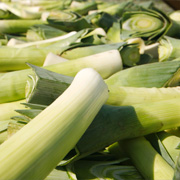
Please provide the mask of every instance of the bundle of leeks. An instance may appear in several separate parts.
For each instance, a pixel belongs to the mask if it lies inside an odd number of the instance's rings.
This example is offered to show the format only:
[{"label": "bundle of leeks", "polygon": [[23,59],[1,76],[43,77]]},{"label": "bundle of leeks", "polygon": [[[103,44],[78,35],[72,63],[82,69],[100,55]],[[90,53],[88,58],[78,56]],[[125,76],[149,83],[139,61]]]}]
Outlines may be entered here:
[{"label": "bundle of leeks", "polygon": [[65,0],[54,0],[50,2],[46,0],[27,1],[12,0],[8,2],[4,0],[0,2],[0,55],[0,140],[0,179],[37,179],[58,180],[71,179],[75,180],[94,179],[118,179],[179,180],[179,142],[180,110],[179,106],[180,94],[179,82],[180,62],[179,58],[178,35],[179,25],[178,12],[173,12],[169,15],[156,7],[150,2],[135,4],[132,0],[120,3],[97,1]]}]

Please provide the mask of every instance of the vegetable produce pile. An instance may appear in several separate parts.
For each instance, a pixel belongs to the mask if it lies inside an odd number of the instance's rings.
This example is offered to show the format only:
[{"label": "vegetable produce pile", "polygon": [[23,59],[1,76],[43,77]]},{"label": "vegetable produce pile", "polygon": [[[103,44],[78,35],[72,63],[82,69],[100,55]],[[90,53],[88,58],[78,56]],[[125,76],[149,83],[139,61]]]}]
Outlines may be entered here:
[{"label": "vegetable produce pile", "polygon": [[131,0],[120,3],[84,0],[10,0],[1,0],[0,5],[0,149],[0,180],[109,180],[180,180],[180,174],[180,80],[180,11],[174,11],[169,14],[159,9],[150,1],[136,4]]}]

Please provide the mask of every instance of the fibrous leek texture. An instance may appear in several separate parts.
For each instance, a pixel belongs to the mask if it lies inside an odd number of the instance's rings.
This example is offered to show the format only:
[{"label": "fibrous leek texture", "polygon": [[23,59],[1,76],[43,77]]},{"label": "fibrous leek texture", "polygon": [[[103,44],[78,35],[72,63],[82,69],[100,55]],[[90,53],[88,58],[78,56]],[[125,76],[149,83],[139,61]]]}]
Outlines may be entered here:
[{"label": "fibrous leek texture", "polygon": [[[60,73],[64,75],[73,76],[80,70],[84,68],[90,67],[96,70],[103,78],[103,79],[108,78],[108,77],[122,69],[122,63],[120,55],[118,51],[116,50],[111,50],[113,51],[109,51],[102,53],[96,54],[91,56],[78,59],[72,61],[62,62],[58,64],[53,65],[44,67],[46,69],[50,70],[54,72]],[[28,76],[32,71],[28,69],[27,70],[23,70],[5,73],[1,75],[0,76],[0,82],[1,86],[0,93],[0,103],[14,101],[25,98],[25,90],[26,82],[28,78]]]},{"label": "fibrous leek texture", "polygon": [[108,89],[106,85],[99,74],[90,67],[79,72],[70,86],[62,95],[47,108],[19,131],[9,139],[2,144],[0,148],[0,155],[1,167],[0,169],[1,179],[8,180],[23,179],[21,180],[44,179],[49,174],[64,157],[75,145],[92,121],[108,97]]}]

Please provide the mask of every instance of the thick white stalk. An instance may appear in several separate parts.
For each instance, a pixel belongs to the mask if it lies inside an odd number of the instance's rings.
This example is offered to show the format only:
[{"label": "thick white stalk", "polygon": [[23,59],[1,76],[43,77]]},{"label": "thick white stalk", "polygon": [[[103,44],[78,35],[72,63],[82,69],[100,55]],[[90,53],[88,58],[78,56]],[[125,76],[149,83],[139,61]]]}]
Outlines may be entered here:
[{"label": "thick white stalk", "polygon": [[96,71],[90,68],[82,69],[75,77],[74,80],[67,90],[49,106],[19,131],[0,146],[0,175],[2,180],[36,180],[34,179],[40,180],[45,178],[56,166],[75,145],[88,127],[108,97],[108,89],[101,77]]}]

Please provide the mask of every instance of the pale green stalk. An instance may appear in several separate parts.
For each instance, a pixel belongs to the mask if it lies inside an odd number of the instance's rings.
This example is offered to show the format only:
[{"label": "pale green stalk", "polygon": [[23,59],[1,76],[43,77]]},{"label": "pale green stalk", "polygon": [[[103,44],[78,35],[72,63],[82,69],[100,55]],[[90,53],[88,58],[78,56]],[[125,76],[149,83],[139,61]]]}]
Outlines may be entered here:
[{"label": "pale green stalk", "polygon": [[58,169],[53,169],[51,172],[44,180],[77,180],[77,178],[73,177],[72,179],[72,175],[70,178],[69,175],[68,169],[67,171],[65,167],[58,167]]},{"label": "pale green stalk", "polygon": [[69,38],[77,33],[78,32],[72,31],[74,32],[71,32],[67,34],[60,36],[48,39],[38,41],[32,42],[27,42],[23,44],[16,45],[13,47],[17,48],[21,48],[32,47],[38,47],[36,48],[40,47],[47,46],[57,42],[63,40],[67,38]]},{"label": "pale green stalk", "polygon": [[167,61],[172,60],[178,58],[179,58],[180,54],[180,50],[179,45],[180,41],[179,39],[166,36],[160,41],[159,42],[160,44],[158,49],[159,57],[159,61]]},{"label": "pale green stalk", "polygon": [[17,4],[13,3],[2,3],[0,4],[1,6],[2,7],[16,16],[22,19],[40,19],[42,11],[43,10],[39,7],[33,7],[33,8],[21,5],[16,3]]},{"label": "pale green stalk", "polygon": [[[42,47],[37,48],[35,45],[23,48],[19,48],[11,47],[4,46],[0,47],[0,55],[1,53],[0,62],[0,71],[8,71],[24,69],[28,68],[28,66],[26,64],[27,62],[35,65],[42,66],[47,55],[50,52],[57,54],[58,54],[65,50],[70,44],[74,42],[78,39],[85,34],[86,34],[86,30],[82,30],[72,35],[74,33],[69,33],[73,36],[67,37],[69,36],[64,36],[68,38],[65,38],[60,40],[49,45],[50,46],[45,46],[46,44]],[[52,41],[50,40],[45,40],[43,41],[39,41],[38,43],[42,45],[42,43]],[[35,43],[30,43],[31,45]],[[25,44],[21,45],[19,46],[25,46],[23,45]]]},{"label": "pale green stalk", "polygon": [[126,87],[109,85],[108,87],[109,89],[109,97],[106,103],[112,105],[122,106],[131,105],[149,102],[153,102],[163,100],[171,99],[176,98],[180,98],[180,87],[173,87],[175,88],[170,87],[166,88],[152,88],[134,87]]},{"label": "pale green stalk", "polygon": [[34,41],[43,40],[59,36],[66,34],[67,33],[59,29],[46,25],[40,24],[42,25],[36,25],[30,28],[26,33],[26,39],[29,41]]},{"label": "pale green stalk", "polygon": [[119,22],[114,22],[110,28],[109,28],[107,32],[107,36],[108,40],[112,43],[116,43],[121,42],[123,41],[120,36],[120,26]]},{"label": "pale green stalk", "polygon": [[161,132],[157,133],[156,134],[157,138],[158,146],[157,148],[164,159],[174,168],[175,168],[175,166],[180,150],[179,152],[179,148],[178,146],[180,142],[180,137],[178,137],[169,133],[168,133],[164,131]]},{"label": "pale green stalk", "polygon": [[2,179],[44,179],[74,146],[88,127],[108,97],[108,90],[106,85],[99,74],[91,68],[87,68],[78,73],[70,87],[53,103],[29,123],[0,146],[0,154],[1,164],[0,173]]},{"label": "pale green stalk", "polygon": [[135,180],[143,180],[143,179],[137,170],[133,165],[125,165],[122,163],[126,163],[127,159],[128,158],[120,158],[122,159],[114,160],[96,160],[80,160],[73,163],[73,168],[76,175],[79,180],[88,179],[99,180],[100,178],[103,179],[124,180],[132,179]]},{"label": "pale green stalk", "polygon": [[68,49],[63,52],[62,52],[61,56],[65,58],[70,59],[78,58],[94,54],[101,52],[103,52],[109,50],[115,49],[119,50],[120,53],[123,61],[124,66],[132,66],[136,65],[136,64],[140,59],[140,52],[138,45],[133,43],[134,44],[130,44],[126,45],[126,42],[121,42],[117,43],[107,44],[101,45],[97,45],[81,47],[73,48],[68,50]]},{"label": "pale green stalk", "polygon": [[68,49],[62,52],[61,55],[63,57],[70,60],[73,59],[75,59],[87,56],[94,54],[101,53],[99,52],[104,52],[110,50],[116,49],[118,50],[122,49],[122,46],[126,44],[125,42],[122,42],[118,43],[108,44],[100,45],[88,46],[82,47],[78,47],[70,49]]},{"label": "pale green stalk", "polygon": [[172,11],[169,15],[169,16],[172,22],[172,26],[171,27],[167,33],[166,35],[171,37],[178,38],[179,40],[180,36],[179,34],[180,22],[180,17],[179,19],[180,15],[180,11],[179,10],[176,10]]},{"label": "pale green stalk", "polygon": [[9,122],[10,122],[10,120],[6,120],[4,121],[0,121],[0,145],[2,143],[7,139],[8,135],[7,131]]},{"label": "pale green stalk", "polygon": [[64,62],[69,61],[67,59],[63,58],[62,57],[50,52],[49,55],[48,53],[44,62],[43,66],[46,66],[61,63],[59,62]]},{"label": "pale green stalk", "polygon": [[17,109],[23,109],[25,108],[24,105],[20,104],[25,102],[25,100],[21,100],[19,101],[18,101],[7,103],[0,104],[0,121],[2,121],[8,119],[9,119],[13,116],[19,115],[18,114],[18,113],[14,111]]},{"label": "pale green stalk", "polygon": [[145,138],[141,137],[140,138],[132,139],[124,141],[123,142],[123,147],[133,162],[133,163],[145,179],[150,180],[172,180],[173,178],[174,171],[172,167],[162,158]]},{"label": "pale green stalk", "polygon": [[179,21],[180,23],[180,10],[176,10],[172,11],[169,15],[169,16],[172,20]]},{"label": "pale green stalk", "polygon": [[[120,53],[115,50],[111,51],[110,51],[94,55],[87,57],[61,63],[44,67],[44,68],[64,75],[71,76],[75,76],[78,71],[82,69],[87,67],[91,67],[95,69],[104,79],[121,70],[122,68],[122,63],[121,58],[119,54]],[[0,82],[1,86],[0,93],[0,103],[14,101],[25,98],[25,90],[26,82],[28,78],[28,76],[32,71],[28,69],[26,70],[22,70],[13,72],[3,73],[0,77]],[[113,59],[109,58],[109,56],[114,57]],[[115,51],[115,53],[111,52]]]},{"label": "pale green stalk", "polygon": [[73,156],[67,157],[66,162],[61,163],[64,164],[77,160],[90,154],[98,151],[120,140],[124,140],[137,137],[143,136],[155,132],[159,132],[168,129],[174,128],[179,126],[180,124],[179,120],[180,116],[179,109],[179,105],[178,107],[180,97],[176,99],[162,100],[162,101],[146,103],[131,105],[133,106],[112,106],[104,105],[99,113],[96,117],[93,122],[85,133],[82,137],[78,142],[75,149],[77,155]]},{"label": "pale green stalk", "polygon": [[[74,154],[70,153],[61,163],[61,165],[80,159],[88,155],[98,151],[118,141],[141,136],[161,131],[178,127],[180,124],[179,120],[180,116],[179,112],[180,112],[178,104],[179,104],[179,98],[173,98],[175,99],[164,100],[153,102],[147,103],[137,104],[130,106],[116,106],[104,105],[101,109],[98,114],[82,137],[81,138],[76,145]],[[33,108],[29,110],[18,110],[19,113],[31,119],[37,115],[38,109],[40,114],[41,109],[31,106]]]},{"label": "pale green stalk", "polygon": [[129,44],[136,44],[139,49],[139,53],[142,54],[144,54],[146,46],[145,45],[144,41],[140,38],[130,38],[132,39],[128,39],[127,42]]},{"label": "pale green stalk", "polygon": [[18,34],[27,32],[28,29],[32,26],[38,24],[47,24],[47,22],[40,20],[31,20],[15,19],[9,19],[7,20],[0,20],[0,25],[1,33],[10,34]]},{"label": "pale green stalk", "polygon": [[25,42],[25,41],[14,38],[11,38],[10,41],[9,39],[6,45],[6,46],[11,47],[13,47],[20,44],[24,44]]},{"label": "pale green stalk", "polygon": [[[49,71],[36,66],[31,66],[33,70],[34,70],[35,74],[30,76],[31,78],[28,82],[28,86],[26,86],[26,98],[28,102],[33,103],[44,104],[48,105],[56,99],[60,94],[60,92],[63,92],[70,84],[73,78],[68,76],[64,76],[60,74]],[[120,106],[125,106],[143,103],[152,102],[171,99],[180,97],[180,87],[171,87],[163,88],[165,87],[160,88],[152,87],[154,88],[132,87],[125,87],[111,84],[108,86],[109,92],[109,97],[106,103],[106,104]],[[60,59],[62,58],[58,57],[56,58]],[[112,55],[109,56],[113,57]]]},{"label": "pale green stalk", "polygon": [[111,15],[115,16],[122,17],[123,13],[127,10],[132,6],[132,2],[131,0],[129,1],[119,3],[115,3],[107,7],[100,10],[100,11],[105,12]]},{"label": "pale green stalk", "polygon": [[141,65],[136,66],[131,68],[125,69],[116,73],[105,80],[108,86],[112,86],[117,87],[121,86],[132,87],[161,87],[166,86],[164,87],[173,86],[178,86],[179,84],[179,68],[180,62],[178,61],[169,61],[167,62],[158,62],[149,64]]},{"label": "pale green stalk", "polygon": [[158,49],[159,47],[159,43],[158,42],[150,45],[145,46],[144,53],[149,54],[154,58],[159,59]]}]

